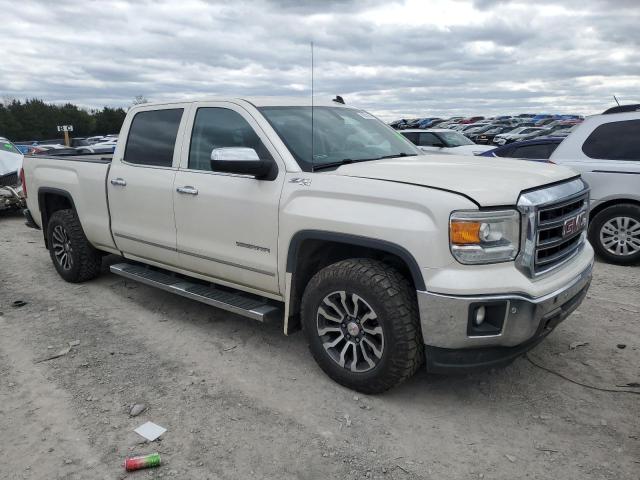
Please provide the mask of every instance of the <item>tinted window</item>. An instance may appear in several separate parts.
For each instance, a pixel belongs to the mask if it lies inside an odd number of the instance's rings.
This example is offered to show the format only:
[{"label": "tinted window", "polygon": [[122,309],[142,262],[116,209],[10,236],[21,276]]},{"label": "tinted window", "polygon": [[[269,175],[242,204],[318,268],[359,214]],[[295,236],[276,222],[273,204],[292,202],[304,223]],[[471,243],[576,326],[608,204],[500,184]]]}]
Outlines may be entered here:
[{"label": "tinted window", "polygon": [[640,160],[640,120],[623,121],[613,122],[601,125],[594,130],[586,140],[582,148],[583,151],[589,158],[615,160]]},{"label": "tinted window", "polygon": [[130,128],[124,155],[124,161],[135,164],[170,167],[172,163],[175,143],[183,109],[165,109],[159,110],[139,112],[134,117]]},{"label": "tinted window", "polygon": [[403,137],[404,136],[412,142],[412,143],[417,144],[418,142],[418,134],[415,132],[402,132]]},{"label": "tinted window", "polygon": [[511,156],[518,158],[539,159],[548,159],[551,153],[549,145],[545,144],[538,144],[534,145],[528,145],[515,148]]},{"label": "tinted window", "polygon": [[420,133],[419,136],[419,145],[422,146],[433,146],[437,145],[441,146],[442,142],[438,137],[431,133]]},{"label": "tinted window", "polygon": [[511,157],[513,152],[513,147],[502,149],[504,148],[499,148],[493,153],[497,156],[502,157]]},{"label": "tinted window", "polygon": [[212,150],[216,148],[233,147],[246,147],[254,149],[261,159],[272,158],[256,133],[246,120],[239,114],[232,110],[224,108],[199,108],[196,114],[192,135],[189,156],[189,169],[211,171],[210,159]]}]

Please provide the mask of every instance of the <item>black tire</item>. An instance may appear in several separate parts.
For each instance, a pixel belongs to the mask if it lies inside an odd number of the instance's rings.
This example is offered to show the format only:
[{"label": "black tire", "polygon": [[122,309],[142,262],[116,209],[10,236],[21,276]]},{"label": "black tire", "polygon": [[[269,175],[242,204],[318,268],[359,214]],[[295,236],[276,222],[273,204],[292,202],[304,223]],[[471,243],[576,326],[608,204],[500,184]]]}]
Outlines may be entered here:
[{"label": "black tire", "polygon": [[[399,384],[413,375],[423,363],[424,350],[415,291],[404,276],[396,269],[382,262],[369,259],[348,259],[331,265],[316,273],[306,287],[301,303],[301,318],[304,333],[313,357],[325,373],[339,384],[360,392],[371,394],[383,392]],[[375,366],[364,372],[354,372],[334,360],[323,345],[324,341],[319,332],[319,309],[326,297],[341,291],[357,295],[376,315],[375,324],[382,329],[383,341],[380,355]],[[352,345],[351,360],[356,355],[362,355],[362,351],[358,351],[358,346],[364,350],[368,348],[363,340],[362,345]],[[339,324],[343,330],[334,335],[346,334],[345,325]],[[362,319],[362,326],[368,320]],[[365,329],[361,327],[361,335]]]},{"label": "black tire", "polygon": [[[623,252],[616,253],[614,248],[608,248],[603,242],[603,234],[605,239],[618,238],[604,233],[601,235],[604,226],[610,222],[616,222],[616,219],[624,218],[631,219],[636,225],[640,225],[640,206],[633,204],[623,203],[608,207],[597,213],[592,219],[589,228],[589,239],[599,257],[609,263],[624,265],[631,265],[640,262],[640,247],[637,243],[640,238],[636,230],[632,232],[634,243],[629,243],[626,248],[636,250],[624,255]],[[625,235],[629,232],[620,232],[621,235]]]},{"label": "black tire", "polygon": [[[75,211],[68,209],[56,211],[49,220],[47,227],[47,236],[50,256],[58,273],[66,282],[79,283],[95,278],[101,273],[102,255],[88,242]],[[62,252],[67,254],[70,258],[62,260],[55,254]],[[64,238],[62,242],[59,241],[61,232]],[[64,249],[56,248],[61,242]]]}]

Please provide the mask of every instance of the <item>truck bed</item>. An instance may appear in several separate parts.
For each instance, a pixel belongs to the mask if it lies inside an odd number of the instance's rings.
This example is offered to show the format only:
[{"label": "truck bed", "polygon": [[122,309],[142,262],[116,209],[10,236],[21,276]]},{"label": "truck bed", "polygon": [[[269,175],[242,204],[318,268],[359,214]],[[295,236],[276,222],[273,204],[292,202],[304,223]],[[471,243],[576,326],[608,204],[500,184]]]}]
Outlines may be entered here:
[{"label": "truck bed", "polygon": [[110,230],[106,181],[113,154],[92,154],[90,155],[29,155],[24,157],[23,168],[27,185],[27,205],[36,224],[41,227],[42,217],[41,205],[46,204],[45,198],[50,195],[64,196],[77,213],[86,236],[95,247],[112,251],[116,249]]}]

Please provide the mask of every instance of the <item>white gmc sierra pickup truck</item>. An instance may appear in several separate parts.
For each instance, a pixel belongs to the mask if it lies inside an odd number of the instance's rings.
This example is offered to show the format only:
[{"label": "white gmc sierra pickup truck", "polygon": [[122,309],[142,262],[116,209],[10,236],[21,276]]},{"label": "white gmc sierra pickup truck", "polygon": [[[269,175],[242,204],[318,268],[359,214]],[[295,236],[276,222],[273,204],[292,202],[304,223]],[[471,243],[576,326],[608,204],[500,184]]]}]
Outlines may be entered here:
[{"label": "white gmc sierra pickup truck", "polygon": [[138,105],[128,112],[112,159],[26,157],[22,173],[29,225],[42,229],[56,271],[68,282],[81,282],[98,276],[105,252],[123,257],[122,263],[111,264],[111,272],[257,320],[281,319],[287,334],[301,326],[315,360],[332,379],[355,390],[371,393],[383,391],[410,377],[424,362],[428,371],[445,373],[504,365],[536,345],[583,301],[591,279],[594,252],[586,240],[589,188],[573,170],[536,162],[422,154],[413,144],[367,112],[333,101],[312,106],[298,99],[224,99]]}]

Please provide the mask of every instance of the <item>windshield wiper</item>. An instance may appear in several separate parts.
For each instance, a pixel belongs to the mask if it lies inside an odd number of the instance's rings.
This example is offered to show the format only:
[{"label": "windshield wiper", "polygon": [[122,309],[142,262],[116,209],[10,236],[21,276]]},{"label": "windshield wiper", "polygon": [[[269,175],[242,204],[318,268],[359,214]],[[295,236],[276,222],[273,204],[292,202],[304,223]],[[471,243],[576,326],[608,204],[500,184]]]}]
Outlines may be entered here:
[{"label": "windshield wiper", "polygon": [[368,159],[366,160],[376,160],[394,158],[401,157],[405,157],[416,156],[419,154],[409,154],[404,152],[400,152],[402,153],[389,155]]},{"label": "windshield wiper", "polygon": [[344,159],[339,161],[320,164],[318,165],[313,164],[313,171],[317,171],[323,169],[338,167],[347,164],[355,163],[353,159]]},{"label": "windshield wiper", "polygon": [[404,152],[400,152],[402,153],[389,155],[379,157],[369,158],[354,160],[349,158],[334,162],[325,163],[313,166],[313,171],[317,171],[322,169],[335,168],[346,164],[357,163],[368,161],[373,161],[383,159],[393,158],[400,157],[417,156],[417,154],[408,154]]}]

